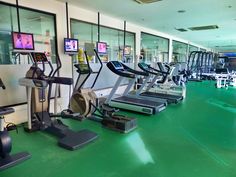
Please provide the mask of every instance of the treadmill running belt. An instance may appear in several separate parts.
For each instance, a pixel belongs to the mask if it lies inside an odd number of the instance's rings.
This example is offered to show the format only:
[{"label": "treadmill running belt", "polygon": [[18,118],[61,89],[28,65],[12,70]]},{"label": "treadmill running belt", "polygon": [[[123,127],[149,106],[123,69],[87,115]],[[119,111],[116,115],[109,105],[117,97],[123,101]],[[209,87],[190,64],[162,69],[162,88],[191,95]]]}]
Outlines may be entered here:
[{"label": "treadmill running belt", "polygon": [[144,92],[139,95],[143,96],[154,97],[158,98],[167,99],[167,102],[170,103],[177,103],[181,101],[182,99],[183,101],[183,96],[173,95],[160,93],[150,92]]},{"label": "treadmill running belt", "polygon": [[164,106],[165,105],[164,103],[147,100],[144,100],[142,99],[129,97],[125,96],[120,96],[122,97],[118,97],[114,99],[113,100],[113,101],[124,102],[128,102],[132,103],[136,105],[143,105],[149,107],[147,106],[156,107],[162,105]]}]

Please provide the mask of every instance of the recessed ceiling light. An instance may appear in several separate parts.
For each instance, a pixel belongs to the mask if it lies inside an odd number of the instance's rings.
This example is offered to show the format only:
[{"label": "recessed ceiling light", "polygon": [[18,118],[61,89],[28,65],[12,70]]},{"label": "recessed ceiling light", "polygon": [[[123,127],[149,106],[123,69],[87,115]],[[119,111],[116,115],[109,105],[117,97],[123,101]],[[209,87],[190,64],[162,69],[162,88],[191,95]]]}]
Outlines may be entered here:
[{"label": "recessed ceiling light", "polygon": [[185,13],[187,11],[183,10],[179,10],[176,12],[181,13]]},{"label": "recessed ceiling light", "polygon": [[160,1],[163,1],[161,0],[133,0],[136,2],[140,4],[148,4]]}]

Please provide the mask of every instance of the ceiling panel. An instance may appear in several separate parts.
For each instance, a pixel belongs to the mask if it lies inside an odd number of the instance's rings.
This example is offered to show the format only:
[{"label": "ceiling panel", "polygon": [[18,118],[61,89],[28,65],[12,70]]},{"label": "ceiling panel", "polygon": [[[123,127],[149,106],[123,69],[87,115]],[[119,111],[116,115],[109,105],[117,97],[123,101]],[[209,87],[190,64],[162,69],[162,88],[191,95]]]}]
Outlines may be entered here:
[{"label": "ceiling panel", "polygon": [[[227,45],[227,50],[236,50],[236,0],[193,0],[163,0],[155,3],[147,4],[140,4],[132,0],[58,0],[64,2],[66,1],[71,4],[97,12],[98,12],[124,20],[153,29],[185,39],[202,45],[224,51]],[[219,29],[198,31],[192,31],[187,28],[201,26],[206,26],[208,25],[218,25]],[[183,28],[189,30],[185,32],[180,32],[175,29],[177,28]],[[180,13],[177,11],[185,11],[184,13]]]}]

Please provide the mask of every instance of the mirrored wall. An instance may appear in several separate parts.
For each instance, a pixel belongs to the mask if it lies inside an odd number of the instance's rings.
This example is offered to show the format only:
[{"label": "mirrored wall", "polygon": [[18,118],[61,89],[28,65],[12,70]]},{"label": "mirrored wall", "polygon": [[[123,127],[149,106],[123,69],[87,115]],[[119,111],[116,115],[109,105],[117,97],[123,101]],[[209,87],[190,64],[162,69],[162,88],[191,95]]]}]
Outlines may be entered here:
[{"label": "mirrored wall", "polygon": [[[31,65],[31,60],[25,55],[17,55],[17,53],[13,51],[12,38],[12,31],[18,32],[17,10],[15,5],[0,2],[0,77],[6,85],[6,90],[1,90],[0,95],[0,106],[15,105],[20,104],[26,102],[26,92],[24,87],[19,86],[18,82],[19,78],[24,77],[27,71]],[[29,33],[33,33],[35,46],[35,51],[44,52],[47,54],[49,60],[51,60],[54,64],[57,49],[56,44],[56,38],[55,15],[50,13],[29,9],[30,8],[20,7],[19,12],[20,24],[21,32]]]},{"label": "mirrored wall", "polygon": [[[55,19],[55,15],[28,9],[29,8],[20,8],[19,11],[21,32],[32,33],[34,34],[35,50],[39,51],[46,52],[48,57],[54,62],[56,53],[56,44]],[[23,64],[28,62],[28,60],[25,60],[25,57],[18,58],[16,59],[13,51],[12,42],[12,34],[11,36],[12,31],[18,31],[18,27],[16,7],[12,5],[4,4],[0,4],[0,64],[19,64],[19,63]]]},{"label": "mirrored wall", "polygon": [[141,49],[140,53],[142,58],[144,62],[149,62],[147,63],[154,62],[168,62],[169,52],[169,39],[168,39],[150,34],[142,32],[141,35]]},{"label": "mirrored wall", "polygon": [[172,46],[173,50],[172,55],[172,61],[170,62],[186,62],[188,57],[188,44],[177,41],[174,41],[173,39]]},{"label": "mirrored wall", "polygon": [[189,54],[194,51],[198,51],[199,48],[193,45],[189,45]]},{"label": "mirrored wall", "polygon": [[[132,63],[134,62],[135,50],[135,33],[127,32],[125,34],[125,39],[124,38],[124,31],[118,29],[102,26],[100,28],[100,42],[105,42],[107,45],[107,50],[105,54],[99,54],[103,62],[106,62],[112,60],[118,60],[127,63]],[[99,25],[73,19],[71,19],[71,37],[79,40],[79,44],[80,50],[84,50],[84,44],[87,43],[94,43],[95,47],[98,40],[98,26]],[[126,49],[128,49],[126,54]],[[124,46],[124,41],[125,41],[125,45]]]}]

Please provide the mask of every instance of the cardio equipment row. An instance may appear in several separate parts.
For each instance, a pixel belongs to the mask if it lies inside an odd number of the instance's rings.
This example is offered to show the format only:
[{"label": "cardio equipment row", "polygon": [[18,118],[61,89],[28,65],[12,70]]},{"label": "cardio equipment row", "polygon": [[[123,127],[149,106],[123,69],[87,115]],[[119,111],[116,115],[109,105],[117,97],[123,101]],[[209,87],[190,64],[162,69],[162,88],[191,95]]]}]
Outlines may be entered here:
[{"label": "cardio equipment row", "polygon": [[[152,66],[144,63],[138,63],[140,70],[135,70],[123,63],[118,61],[111,61],[106,64],[107,68],[118,76],[116,83],[107,97],[98,98],[93,88],[97,82],[104,66],[96,49],[94,44],[86,43],[84,51],[85,62],[74,64],[78,75],[67,109],[63,110],[59,115],[57,111],[58,85],[66,85],[71,89],[73,86],[73,78],[65,77],[59,77],[59,71],[62,66],[59,55],[56,56],[56,69],[44,52],[19,52],[17,56],[22,54],[28,56],[32,63],[32,65],[23,78],[19,79],[19,85],[26,87],[27,99],[27,113],[28,119],[25,131],[31,133],[37,131],[42,131],[53,135],[57,137],[59,146],[68,150],[76,150],[98,139],[98,134],[90,130],[86,129],[75,131],[69,128],[60,118],[66,119],[70,118],[74,120],[81,121],[88,119],[101,124],[104,128],[123,133],[127,133],[137,128],[137,119],[134,117],[128,117],[119,109],[150,115],[158,113],[166,109],[167,105],[173,103],[179,103],[185,96],[185,84],[177,85],[172,79],[173,68],[158,62],[158,68],[150,67]],[[14,112],[14,109],[0,108],[0,135],[1,149],[0,170],[13,166],[29,158],[30,154],[25,152],[14,155],[9,155],[11,148],[11,141],[6,129],[3,128],[3,121],[4,115]],[[88,58],[95,57],[99,65],[98,71],[93,71]],[[138,77],[142,77],[144,81],[141,85],[139,89],[135,90],[133,88]],[[122,94],[116,94],[123,82],[128,83]],[[54,113],[50,113],[50,101],[54,95]],[[86,82],[91,81],[91,77],[94,79],[90,87],[85,88]],[[1,87],[5,88],[4,84],[1,82]],[[55,90],[54,94],[51,92]],[[56,89],[53,89],[54,85]]]}]

